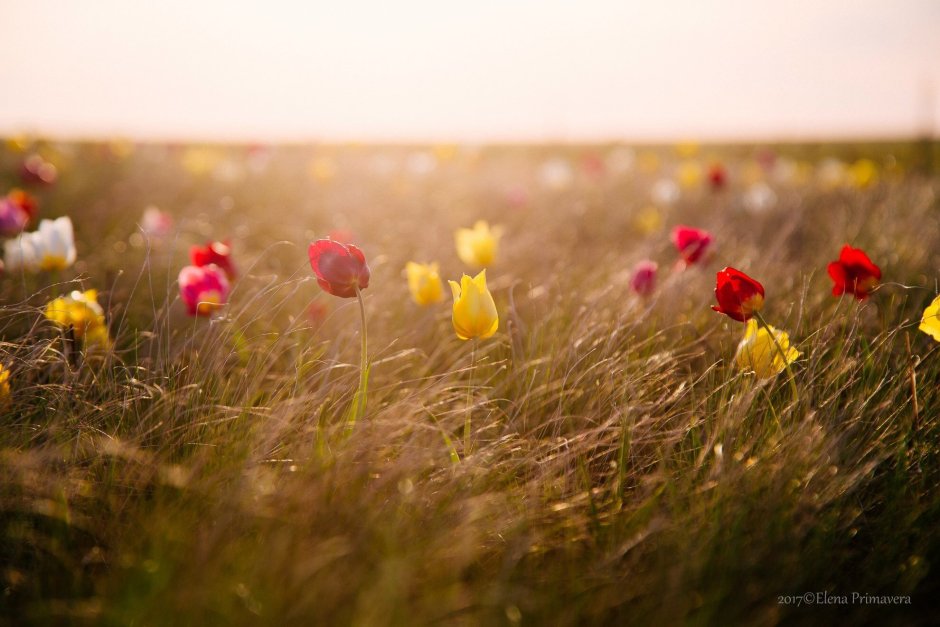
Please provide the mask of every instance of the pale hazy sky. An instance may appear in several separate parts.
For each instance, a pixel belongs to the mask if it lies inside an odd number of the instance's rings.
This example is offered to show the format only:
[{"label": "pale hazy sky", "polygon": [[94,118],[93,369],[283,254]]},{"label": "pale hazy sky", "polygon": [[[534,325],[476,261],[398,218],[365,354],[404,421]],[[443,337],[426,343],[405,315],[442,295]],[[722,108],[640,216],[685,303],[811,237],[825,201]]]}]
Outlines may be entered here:
[{"label": "pale hazy sky", "polygon": [[0,0],[0,133],[23,131],[86,137],[119,135],[146,138],[272,140],[477,140],[744,138],[916,134],[929,122],[940,127],[940,2],[933,0],[719,0],[651,0],[643,3],[624,0],[477,0],[462,3],[428,0],[307,2],[265,1]]}]

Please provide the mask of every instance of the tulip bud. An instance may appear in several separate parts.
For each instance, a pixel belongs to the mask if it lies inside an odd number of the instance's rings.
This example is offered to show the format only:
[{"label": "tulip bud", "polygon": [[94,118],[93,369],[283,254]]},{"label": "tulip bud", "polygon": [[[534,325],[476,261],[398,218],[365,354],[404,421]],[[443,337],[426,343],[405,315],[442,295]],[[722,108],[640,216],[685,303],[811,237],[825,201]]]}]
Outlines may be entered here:
[{"label": "tulip bud", "polygon": [[352,244],[344,244],[328,239],[322,239],[309,244],[308,253],[312,269],[321,288],[331,294],[346,298],[351,298],[357,296],[357,291],[368,287],[371,274],[362,251]]},{"label": "tulip bud", "polygon": [[498,329],[498,315],[493,298],[487,287],[485,269],[472,278],[467,275],[462,276],[460,284],[454,281],[449,281],[454,299],[452,321],[457,337],[463,340],[479,338],[487,338],[493,335]]},{"label": "tulip bud", "polygon": [[751,318],[754,314],[762,309],[764,302],[764,288],[760,283],[743,273],[733,268],[727,267],[717,273],[715,293],[719,306],[712,306],[713,310],[726,315],[737,321],[744,322]]}]

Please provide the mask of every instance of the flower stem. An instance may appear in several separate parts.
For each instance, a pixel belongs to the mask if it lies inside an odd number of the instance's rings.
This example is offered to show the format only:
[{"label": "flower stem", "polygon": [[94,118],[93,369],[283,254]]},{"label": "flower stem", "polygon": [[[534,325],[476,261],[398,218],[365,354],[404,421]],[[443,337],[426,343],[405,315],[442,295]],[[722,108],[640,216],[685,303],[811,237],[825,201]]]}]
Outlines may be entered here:
[{"label": "flower stem", "polygon": [[470,451],[471,415],[472,417],[473,382],[475,367],[475,356],[477,340],[475,338],[471,340],[472,344],[470,361],[469,378],[467,390],[467,395],[466,412],[464,430],[464,457],[466,458]]},{"label": "flower stem", "polygon": [[353,401],[353,407],[347,425],[347,431],[352,430],[357,420],[365,414],[369,369],[368,352],[367,323],[363,299],[358,284],[355,288],[360,311],[361,321],[361,345],[359,385]]},{"label": "flower stem", "polygon": [[759,312],[754,312],[754,316],[760,326],[767,332],[781,356],[788,378],[794,403],[799,404],[799,396],[798,389],[796,385],[794,375],[789,363],[789,360],[786,353],[778,341],[776,336]]}]

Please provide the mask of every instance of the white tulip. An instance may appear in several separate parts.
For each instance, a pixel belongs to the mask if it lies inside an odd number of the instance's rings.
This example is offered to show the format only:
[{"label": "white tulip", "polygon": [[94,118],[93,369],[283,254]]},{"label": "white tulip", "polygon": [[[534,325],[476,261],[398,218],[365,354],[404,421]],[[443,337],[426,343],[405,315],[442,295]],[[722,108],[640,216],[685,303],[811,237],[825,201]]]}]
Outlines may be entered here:
[{"label": "white tulip", "polygon": [[7,241],[4,247],[6,268],[9,272],[21,268],[31,272],[61,270],[70,266],[75,262],[77,254],[74,239],[73,225],[69,217],[61,217],[55,220],[41,220],[38,231],[22,234],[14,240]]}]

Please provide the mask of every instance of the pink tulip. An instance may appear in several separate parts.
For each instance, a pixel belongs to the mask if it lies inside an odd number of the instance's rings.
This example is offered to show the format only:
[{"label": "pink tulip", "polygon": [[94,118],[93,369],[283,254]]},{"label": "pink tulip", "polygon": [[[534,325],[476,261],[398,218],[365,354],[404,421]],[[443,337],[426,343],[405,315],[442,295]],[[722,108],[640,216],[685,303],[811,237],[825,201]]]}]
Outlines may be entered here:
[{"label": "pink tulip", "polygon": [[227,302],[230,290],[230,285],[224,270],[213,264],[203,266],[187,266],[182,269],[178,279],[181,297],[186,305],[188,314],[195,316],[209,316]]},{"label": "pink tulip", "polygon": [[658,266],[659,265],[650,260],[645,260],[638,263],[635,267],[630,283],[631,288],[640,296],[647,297],[651,295],[655,288]]},{"label": "pink tulip", "polygon": [[174,221],[172,215],[157,208],[152,206],[145,209],[141,222],[141,227],[145,234],[151,237],[158,238],[163,238],[172,234],[174,225]]},{"label": "pink tulip", "polygon": [[4,198],[0,198],[0,236],[5,237],[13,237],[21,233],[24,229],[29,221],[29,214],[24,211],[11,200]]},{"label": "pink tulip", "polygon": [[705,255],[712,241],[712,235],[707,231],[683,225],[677,225],[672,232],[672,240],[685,265],[691,265],[701,261]]}]

